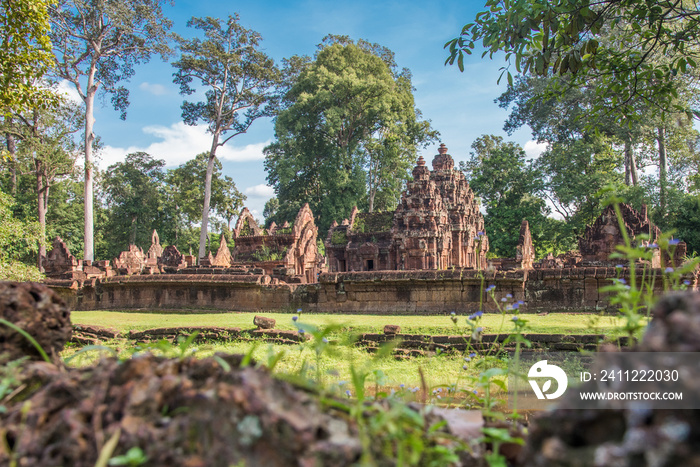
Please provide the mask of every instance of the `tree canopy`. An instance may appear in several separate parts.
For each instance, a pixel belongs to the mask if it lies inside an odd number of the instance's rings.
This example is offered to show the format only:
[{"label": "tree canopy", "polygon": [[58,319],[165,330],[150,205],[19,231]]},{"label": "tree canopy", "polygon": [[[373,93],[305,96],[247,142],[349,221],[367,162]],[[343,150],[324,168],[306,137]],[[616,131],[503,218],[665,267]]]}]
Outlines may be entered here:
[{"label": "tree canopy", "polygon": [[283,109],[275,119],[276,141],[265,149],[269,185],[274,187],[279,204],[274,219],[279,222],[293,218],[301,205],[309,203],[322,229],[328,227],[332,221],[348,216],[353,206],[358,205],[367,209],[390,209],[395,207],[404,180],[420,146],[426,144],[436,136],[428,122],[420,120],[420,113],[414,106],[410,73],[406,69],[398,73],[393,58],[393,53],[386,48],[360,40],[356,43],[343,36],[328,36],[313,61],[299,59],[289,61],[298,68],[286,74],[295,78],[283,99]]}]

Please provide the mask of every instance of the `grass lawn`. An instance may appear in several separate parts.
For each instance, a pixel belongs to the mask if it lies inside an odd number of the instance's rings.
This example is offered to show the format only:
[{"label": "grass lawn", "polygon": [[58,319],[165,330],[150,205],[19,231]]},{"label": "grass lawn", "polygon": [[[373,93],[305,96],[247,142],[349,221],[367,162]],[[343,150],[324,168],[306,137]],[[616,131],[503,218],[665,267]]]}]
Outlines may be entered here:
[{"label": "grass lawn", "polygon": [[[96,311],[75,311],[70,314],[73,324],[98,325],[112,328],[122,331],[147,329],[161,327],[179,327],[204,326],[254,328],[253,317],[257,314],[275,319],[278,329],[296,329],[289,313],[254,313],[242,312],[220,313],[175,313]],[[402,333],[437,335],[452,335],[466,333],[466,316],[460,316],[457,325],[453,324],[449,316],[424,316],[314,314],[303,313],[300,320],[320,327],[330,324],[342,325],[342,332],[381,332],[386,324],[395,324],[401,326]],[[519,315],[528,322],[527,332],[555,334],[577,334],[598,333],[614,336],[620,334],[619,328],[624,324],[622,319],[607,315],[560,313],[550,313],[544,316],[523,314]],[[508,332],[512,331],[511,314],[485,314],[479,324],[486,333]]]},{"label": "grass lawn", "polygon": [[[428,398],[438,402],[446,402],[446,393],[442,392],[441,401],[437,401],[434,390],[452,385],[463,391],[462,395],[470,396],[475,389],[481,395],[484,388],[478,384],[479,374],[491,367],[507,368],[507,360],[493,355],[479,355],[466,361],[463,355],[447,354],[411,358],[406,360],[396,360],[391,356],[380,358],[354,346],[338,345],[326,345],[318,355],[312,342],[297,346],[267,344],[263,342],[240,341],[236,342],[212,342],[190,346],[186,351],[201,357],[210,356],[217,352],[245,354],[250,352],[254,360],[267,367],[275,355],[282,355],[273,371],[279,374],[304,378],[320,378],[326,387],[341,394],[348,390],[354,391],[350,384],[352,368],[366,372],[366,390],[402,391],[410,398],[424,398],[424,391],[413,393],[409,389],[422,388],[424,380]],[[253,328],[253,318],[256,313],[176,313],[92,311],[71,312],[71,319],[74,324],[99,325],[123,331],[165,327],[207,326]],[[403,333],[452,335],[466,333],[466,316],[459,316],[457,325],[453,324],[449,316],[422,316],[302,314],[299,321],[322,327],[331,324],[341,325],[341,329],[328,337],[338,339],[359,332],[381,332],[385,324],[399,324]],[[621,334],[618,328],[624,323],[620,318],[590,314],[551,313],[545,316],[531,315],[519,315],[528,321],[527,332],[558,334],[598,333],[614,336]],[[509,315],[486,314],[479,323],[485,333],[510,332],[513,326]],[[127,341],[115,341],[108,344],[124,359],[145,349],[136,347]],[[296,329],[289,313],[257,313],[277,320],[277,329]],[[79,366],[90,364],[98,357],[98,353],[94,351],[78,355],[69,364]],[[153,351],[172,356],[179,354],[178,346],[165,346]],[[75,347],[64,350],[64,357],[69,357],[79,349]]]}]

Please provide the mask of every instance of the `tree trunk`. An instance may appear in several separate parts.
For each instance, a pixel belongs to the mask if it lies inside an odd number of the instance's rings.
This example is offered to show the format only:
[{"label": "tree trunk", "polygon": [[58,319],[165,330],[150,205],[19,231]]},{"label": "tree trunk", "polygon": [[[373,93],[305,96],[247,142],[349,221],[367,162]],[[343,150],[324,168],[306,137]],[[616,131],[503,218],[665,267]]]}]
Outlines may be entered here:
[{"label": "tree trunk", "polygon": [[213,137],[205,179],[205,183],[204,204],[202,214],[202,220],[199,245],[199,259],[206,257],[206,249],[208,228],[209,206],[210,208],[211,189],[212,177],[216,155],[216,150],[218,146],[219,134],[217,131]]},{"label": "tree trunk", "polygon": [[44,180],[41,168],[41,164],[35,160],[37,191],[37,205],[38,219],[40,227],[40,231],[39,246],[37,260],[37,266],[40,271],[44,272],[42,260],[46,255],[45,237],[46,227],[46,212],[47,208],[45,195],[46,187],[44,187]]},{"label": "tree trunk", "polygon": [[[6,133],[6,142],[9,155],[10,159],[9,167],[10,173],[10,178],[11,186],[10,186],[12,197],[16,196],[17,192],[17,186],[16,155],[16,145],[14,135],[10,133]],[[12,119],[8,117],[8,122],[11,126],[12,122]]]},{"label": "tree trunk", "polygon": [[667,172],[668,168],[667,163],[667,156],[665,142],[665,129],[662,127],[658,127],[658,134],[657,138],[659,151],[659,176],[660,198],[660,206],[661,216],[665,218],[666,212],[666,198],[667,176]]},{"label": "tree trunk", "polygon": [[84,204],[84,259],[92,261],[94,258],[94,224],[93,201],[94,197],[93,190],[93,151],[94,135],[93,131],[94,123],[94,100],[97,90],[97,86],[94,81],[95,68],[92,67],[88,77],[87,91],[85,97],[85,132],[84,136],[85,152]]},{"label": "tree trunk", "polygon": [[[629,187],[631,180],[631,186],[637,186],[638,182],[638,177],[636,165],[636,158],[630,139],[625,142],[625,158],[627,166],[626,171],[626,183]],[[627,170],[629,170],[629,176],[628,178]]]}]

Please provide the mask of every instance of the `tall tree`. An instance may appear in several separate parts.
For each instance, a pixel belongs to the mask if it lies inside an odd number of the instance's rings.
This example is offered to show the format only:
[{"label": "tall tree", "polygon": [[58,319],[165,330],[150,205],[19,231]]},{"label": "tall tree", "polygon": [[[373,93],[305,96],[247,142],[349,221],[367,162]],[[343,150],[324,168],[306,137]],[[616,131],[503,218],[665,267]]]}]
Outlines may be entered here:
[{"label": "tall tree", "polygon": [[417,148],[433,140],[436,135],[427,122],[421,120],[413,99],[410,73],[406,70],[397,71],[391,50],[359,39],[357,43],[344,36],[328,36],[313,61],[297,60],[304,65],[291,74],[294,81],[284,96],[283,109],[276,118],[275,127],[276,141],[265,150],[269,184],[274,187],[279,204],[275,220],[281,221],[293,216],[302,203],[309,202],[322,229],[328,227],[332,220],[347,217],[355,204],[374,210],[376,200],[381,199],[381,208],[391,207],[400,193],[400,186],[416,156]]},{"label": "tall tree", "polygon": [[164,58],[170,53],[167,35],[171,22],[163,15],[162,6],[167,0],[59,0],[51,12],[53,50],[58,77],[67,80],[72,83],[85,104],[84,135],[85,167],[84,212],[85,219],[84,232],[84,260],[94,260],[93,168],[93,150],[95,141],[94,126],[94,101],[98,92],[112,95],[111,100],[115,109],[121,111],[121,118],[125,118],[128,104],[128,90],[118,84],[134,75],[134,65],[148,61],[154,53]]},{"label": "tall tree", "polygon": [[277,88],[281,75],[273,60],[260,50],[261,35],[245,28],[239,24],[239,15],[233,15],[225,21],[214,18],[192,18],[187,25],[203,32],[204,38],[185,39],[176,35],[181,52],[180,59],[172,65],[177,69],[173,81],[180,86],[181,95],[192,95],[197,89],[192,86],[193,80],[205,90],[205,100],[198,102],[182,102],[182,117],[186,124],[195,125],[200,121],[205,122],[212,137],[205,180],[199,248],[199,257],[205,257],[212,187],[212,179],[217,149],[238,135],[246,133],[255,120],[272,115],[277,101]]},{"label": "tall tree", "polygon": [[43,270],[42,259],[46,254],[46,230],[50,191],[55,184],[73,173],[78,152],[74,135],[80,130],[81,120],[81,111],[73,104],[61,99],[61,105],[40,110],[37,106],[33,111],[14,113],[4,126],[4,131],[19,140],[15,161],[20,171],[31,174],[35,179],[36,210],[40,228],[40,240],[37,258],[38,269]]},{"label": "tall tree", "polygon": [[38,83],[52,65],[49,16],[47,8],[51,2],[47,0],[0,0],[0,114],[12,111],[19,112],[34,108],[45,108],[56,104],[56,96]]}]

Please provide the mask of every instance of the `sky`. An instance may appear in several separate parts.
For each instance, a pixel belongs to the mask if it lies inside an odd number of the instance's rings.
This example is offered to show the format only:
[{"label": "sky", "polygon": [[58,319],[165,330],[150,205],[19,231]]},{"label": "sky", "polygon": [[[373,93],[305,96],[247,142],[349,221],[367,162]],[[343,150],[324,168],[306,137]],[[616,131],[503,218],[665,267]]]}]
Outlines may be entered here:
[{"label": "sky", "polygon": [[[224,18],[237,12],[243,25],[262,34],[262,49],[277,62],[293,55],[313,55],[322,39],[329,34],[344,35],[377,43],[392,50],[399,68],[409,68],[412,73],[416,106],[441,134],[439,142],[420,152],[428,161],[432,160],[440,143],[444,143],[457,163],[468,158],[471,144],[482,134],[493,134],[521,144],[530,156],[535,156],[544,149],[533,140],[528,127],[509,136],[502,130],[508,111],[498,107],[493,101],[506,90],[505,79],[497,86],[502,60],[480,59],[480,52],[467,57],[463,74],[456,66],[444,66],[447,53],[442,46],[460,33],[463,25],[472,21],[484,4],[479,1],[401,1],[363,0],[348,2],[259,0],[242,2],[176,0],[173,6],[165,7],[165,14],[174,21],[173,31],[185,37],[192,37],[196,32],[185,25],[192,16],[210,16]],[[184,98],[172,81],[173,67],[155,56],[149,63],[136,67],[136,73],[126,85],[130,92],[130,104],[125,122],[110,106],[108,98],[98,105],[95,114],[95,131],[104,146],[98,162],[103,170],[132,152],[145,151],[155,158],[164,160],[167,168],[173,168],[210,149],[211,137],[204,126],[186,126],[181,119],[181,105]],[[266,185],[263,148],[274,140],[273,119],[258,119],[247,133],[234,138],[216,152],[223,164],[223,173],[232,177],[239,190],[248,196],[246,205],[259,220],[265,203],[275,193]]]}]

